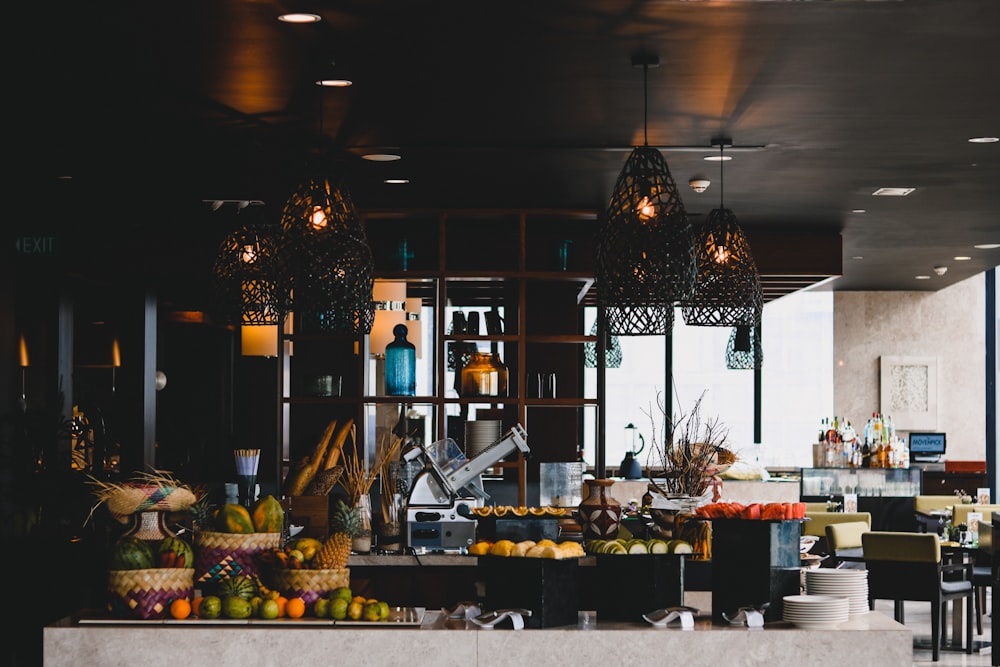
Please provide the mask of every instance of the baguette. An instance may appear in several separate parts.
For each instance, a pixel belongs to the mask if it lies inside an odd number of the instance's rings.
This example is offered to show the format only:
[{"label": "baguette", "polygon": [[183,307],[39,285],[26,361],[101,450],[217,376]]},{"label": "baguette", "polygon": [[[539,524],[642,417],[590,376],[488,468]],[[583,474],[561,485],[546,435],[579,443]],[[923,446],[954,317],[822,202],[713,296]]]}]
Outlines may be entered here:
[{"label": "baguette", "polygon": [[304,495],[305,490],[318,472],[323,461],[337,423],[335,419],[328,424],[307,463],[302,468],[289,471],[287,483],[287,496],[297,496]]},{"label": "baguette", "polygon": [[324,462],[320,470],[328,470],[337,466],[348,434],[353,431],[354,419],[349,417],[336,431],[332,439],[332,443],[327,450]]}]

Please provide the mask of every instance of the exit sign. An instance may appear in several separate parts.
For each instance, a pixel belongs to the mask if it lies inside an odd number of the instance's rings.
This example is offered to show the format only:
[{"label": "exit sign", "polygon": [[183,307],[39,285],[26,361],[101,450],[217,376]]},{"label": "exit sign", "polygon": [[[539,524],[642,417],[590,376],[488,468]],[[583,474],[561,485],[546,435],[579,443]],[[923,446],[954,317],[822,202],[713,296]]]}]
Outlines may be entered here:
[{"label": "exit sign", "polygon": [[56,254],[57,250],[56,236],[22,236],[15,239],[15,247],[17,255],[28,256],[51,256]]}]

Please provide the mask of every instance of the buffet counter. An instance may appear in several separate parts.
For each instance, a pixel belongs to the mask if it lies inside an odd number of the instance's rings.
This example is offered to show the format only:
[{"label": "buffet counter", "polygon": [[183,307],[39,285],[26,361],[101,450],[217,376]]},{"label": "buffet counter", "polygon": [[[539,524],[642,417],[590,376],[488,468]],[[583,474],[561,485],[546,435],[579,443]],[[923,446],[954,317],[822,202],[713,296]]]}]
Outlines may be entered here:
[{"label": "buffet counter", "polygon": [[390,623],[337,627],[333,621],[280,619],[276,621],[143,621],[91,624],[78,617],[66,618],[44,628],[44,666],[55,667],[81,665],[210,665],[214,667],[270,667],[277,664],[405,665],[409,667],[482,666],[586,664],[605,659],[619,665],[662,665],[665,660],[684,663],[685,667],[751,666],[793,661],[811,667],[842,667],[846,664],[912,665],[912,631],[877,611],[861,615],[835,627],[804,629],[780,621],[757,628],[713,624],[709,615],[699,615],[692,630],[683,630],[678,626],[656,627],[643,624],[595,622],[589,630],[571,626],[515,631],[506,626],[484,631],[468,621],[449,620],[439,611],[427,611],[418,627],[395,627]]}]

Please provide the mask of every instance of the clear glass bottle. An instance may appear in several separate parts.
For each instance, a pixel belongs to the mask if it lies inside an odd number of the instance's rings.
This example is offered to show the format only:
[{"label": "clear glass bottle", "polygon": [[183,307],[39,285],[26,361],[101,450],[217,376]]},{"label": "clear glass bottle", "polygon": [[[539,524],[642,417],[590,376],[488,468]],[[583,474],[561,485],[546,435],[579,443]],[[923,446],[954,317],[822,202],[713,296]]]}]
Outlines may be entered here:
[{"label": "clear glass bottle", "polygon": [[398,324],[393,329],[394,340],[386,346],[385,361],[385,393],[389,396],[415,396],[416,353],[414,345],[406,339],[408,331],[406,325]]}]

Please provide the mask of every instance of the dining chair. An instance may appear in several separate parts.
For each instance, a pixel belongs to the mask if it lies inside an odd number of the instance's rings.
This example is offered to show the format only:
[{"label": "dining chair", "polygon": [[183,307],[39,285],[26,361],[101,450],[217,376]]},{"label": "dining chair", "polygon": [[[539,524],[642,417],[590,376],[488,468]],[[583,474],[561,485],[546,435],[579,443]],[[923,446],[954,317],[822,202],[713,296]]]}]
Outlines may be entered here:
[{"label": "dining chair", "polygon": [[865,569],[862,539],[863,534],[870,531],[870,525],[863,521],[850,521],[848,522],[828,524],[825,529],[831,563],[831,567],[843,569]]},{"label": "dining chair", "polygon": [[940,537],[935,533],[924,533],[881,531],[868,531],[861,536],[865,564],[868,571],[868,580],[870,605],[879,599],[894,601],[894,617],[897,622],[904,623],[904,601],[926,601],[931,603],[932,643],[933,661],[938,661],[947,634],[944,611],[947,603],[965,600],[966,607],[964,616],[965,652],[972,653],[973,583],[971,562],[943,563]]},{"label": "dining chair", "polygon": [[[987,590],[992,584],[992,555],[988,549],[981,548],[973,552],[973,582],[975,590],[975,607],[977,634],[982,634],[982,618],[987,596]],[[978,512],[981,516],[981,521],[978,532],[981,537],[984,532],[993,528],[990,523],[993,512],[1000,511],[1000,504],[955,504],[952,508],[952,525],[969,524],[969,514]]]},{"label": "dining chair", "polygon": [[872,521],[872,516],[870,512],[811,512],[807,511],[805,516],[806,520],[802,524],[802,534],[808,536],[815,536],[819,539],[812,549],[811,553],[824,555],[832,553],[826,539],[826,529],[827,525],[849,522],[865,522],[870,529]]}]

